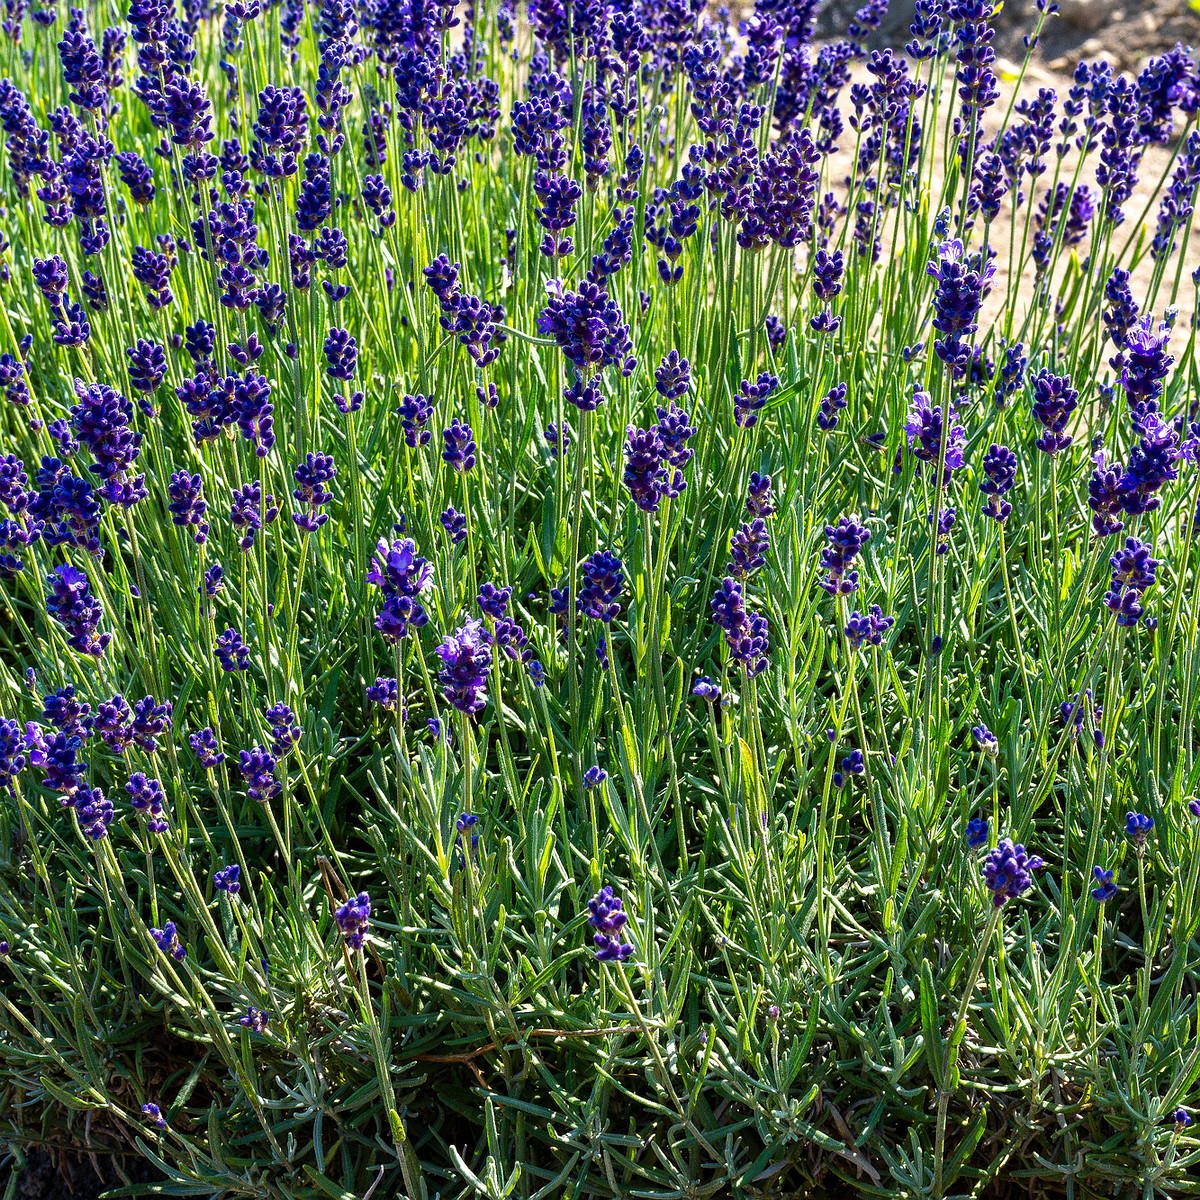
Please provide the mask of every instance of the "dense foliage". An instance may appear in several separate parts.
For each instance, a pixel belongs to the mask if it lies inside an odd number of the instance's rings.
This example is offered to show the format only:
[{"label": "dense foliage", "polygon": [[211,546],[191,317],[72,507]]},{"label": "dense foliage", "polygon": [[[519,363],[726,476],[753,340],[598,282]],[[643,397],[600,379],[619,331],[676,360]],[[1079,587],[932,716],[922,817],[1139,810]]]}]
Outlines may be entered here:
[{"label": "dense foliage", "polygon": [[837,41],[814,43],[818,0],[765,0],[736,18],[694,0],[367,1],[149,0],[37,10],[6,0],[2,60],[0,592],[0,1141],[152,1155],[173,1193],[264,1197],[807,1194],[815,1187],[885,1196],[975,1195],[1004,1182],[1038,1194],[1194,1194],[1200,886],[1200,496],[1194,208],[1200,177],[1200,67],[1181,47],[1129,77],[1085,61],[1065,95],[998,78],[988,0],[920,0],[904,51],[870,48],[885,4],[869,2]]}]

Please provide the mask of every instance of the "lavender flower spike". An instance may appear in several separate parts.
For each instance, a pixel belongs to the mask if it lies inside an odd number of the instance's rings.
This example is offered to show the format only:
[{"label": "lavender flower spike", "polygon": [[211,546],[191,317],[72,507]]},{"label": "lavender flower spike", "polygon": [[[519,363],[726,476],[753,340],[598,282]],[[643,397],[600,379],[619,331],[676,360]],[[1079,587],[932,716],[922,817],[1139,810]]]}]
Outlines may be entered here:
[{"label": "lavender flower spike", "polygon": [[1028,854],[1023,846],[1005,838],[986,856],[983,869],[985,884],[992,893],[992,904],[999,909],[1010,900],[1017,898],[1031,888],[1033,882],[1032,873],[1045,865],[1040,857]]},{"label": "lavender flower spike", "polygon": [[593,937],[596,960],[600,962],[625,962],[632,956],[635,947],[630,943],[623,943],[618,935],[629,919],[624,911],[621,900],[615,897],[611,886],[605,886],[588,902],[589,914],[588,921],[596,931]]},{"label": "lavender flower spike", "polygon": [[364,946],[369,929],[369,922],[371,906],[369,895],[364,891],[347,901],[335,910],[335,920],[348,948],[352,950],[360,949]]}]

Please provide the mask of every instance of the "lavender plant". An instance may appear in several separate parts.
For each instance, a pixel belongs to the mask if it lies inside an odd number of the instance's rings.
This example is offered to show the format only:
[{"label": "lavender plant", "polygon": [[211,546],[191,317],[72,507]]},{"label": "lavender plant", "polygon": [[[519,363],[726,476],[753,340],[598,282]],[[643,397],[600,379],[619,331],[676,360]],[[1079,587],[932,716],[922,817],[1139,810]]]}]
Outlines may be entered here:
[{"label": "lavender plant", "polygon": [[735,17],[695,0],[416,2],[102,0],[85,8],[7,4],[0,47],[0,389],[5,395],[0,475],[0,1139],[16,1160],[34,1144],[151,1157],[173,1193],[264,1197],[813,1194],[838,1182],[872,1195],[971,1196],[1016,1177],[1032,1189],[1190,1194],[1200,1150],[1190,1129],[1200,1071],[1193,976],[1200,963],[1200,378],[1197,361],[1200,64],[1181,46],[1131,75],[1085,60],[1063,92],[1023,84],[1053,4],[1039,2],[1017,80],[999,79],[990,0],[920,0],[904,48],[874,48],[886,4],[869,2],[835,38],[816,41],[819,0],[761,0]]}]

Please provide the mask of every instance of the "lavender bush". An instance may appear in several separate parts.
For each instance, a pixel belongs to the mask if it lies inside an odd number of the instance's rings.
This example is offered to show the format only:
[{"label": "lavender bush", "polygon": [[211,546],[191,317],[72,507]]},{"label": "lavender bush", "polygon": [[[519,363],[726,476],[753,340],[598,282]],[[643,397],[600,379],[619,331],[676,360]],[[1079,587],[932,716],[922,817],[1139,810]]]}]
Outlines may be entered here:
[{"label": "lavender bush", "polygon": [[[980,1195],[1008,1179],[1039,1193],[1191,1195],[1200,1146],[1189,1129],[1200,1071],[1194,977],[1200,958],[1200,388],[1196,352],[1200,65],[1182,46],[1130,76],[1084,61],[1062,95],[998,77],[987,0],[919,0],[904,51],[871,47],[887,4],[868,2],[836,41],[814,42],[818,0],[764,0],[736,17],[693,0],[422,2],[135,0],[64,9],[7,0],[1,42],[0,386],[7,397],[0,461],[0,1142],[150,1156],[175,1194],[299,1197],[810,1195],[817,1186],[884,1196]],[[1028,53],[1057,6],[1041,4]]]}]

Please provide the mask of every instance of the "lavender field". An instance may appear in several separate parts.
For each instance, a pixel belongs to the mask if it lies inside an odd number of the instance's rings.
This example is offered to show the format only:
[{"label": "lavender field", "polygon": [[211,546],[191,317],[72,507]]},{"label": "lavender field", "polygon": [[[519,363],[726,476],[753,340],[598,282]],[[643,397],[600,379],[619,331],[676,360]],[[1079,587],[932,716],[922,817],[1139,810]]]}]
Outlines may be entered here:
[{"label": "lavender field", "polygon": [[1197,342],[1200,60],[1182,45],[1129,73],[1086,59],[1057,92],[1024,77],[1058,5],[1039,2],[1016,68],[996,59],[992,0],[920,0],[902,46],[881,46],[882,0],[818,40],[819,0],[767,0],[733,14],[695,0],[323,0],[100,0],[84,10],[6,0],[0,48],[0,519],[0,1151],[145,1158],[164,1178],[107,1193],[307,1200],[598,1197],[1174,1197],[1200,1194],[1200,730],[1200,375]]}]

